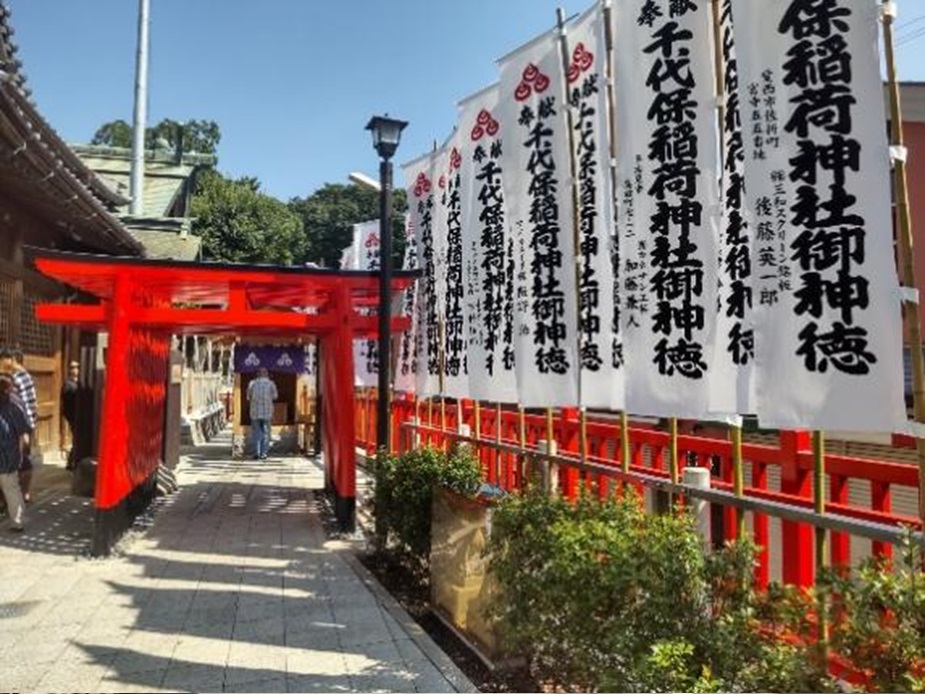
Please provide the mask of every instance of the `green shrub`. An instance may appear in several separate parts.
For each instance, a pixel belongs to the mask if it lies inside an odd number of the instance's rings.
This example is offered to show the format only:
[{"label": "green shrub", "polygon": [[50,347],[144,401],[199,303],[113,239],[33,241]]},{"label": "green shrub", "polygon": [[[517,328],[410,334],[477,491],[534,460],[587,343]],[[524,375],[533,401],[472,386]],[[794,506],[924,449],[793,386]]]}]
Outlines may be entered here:
[{"label": "green shrub", "polygon": [[859,670],[870,676],[870,688],[874,691],[925,691],[925,577],[922,573],[923,551],[917,541],[908,532],[901,547],[901,562],[872,558],[852,572],[829,570],[823,581],[829,598],[830,643],[833,649]]},{"label": "green shrub", "polygon": [[832,686],[810,656],[810,648],[780,641],[773,631],[760,630],[757,615],[761,600],[751,586],[756,553],[751,543],[735,543],[707,556],[690,516],[683,512],[653,516],[643,512],[636,497],[603,501],[584,494],[575,505],[535,489],[503,501],[495,511],[489,548],[491,565],[502,593],[493,608],[504,646],[510,655],[526,655],[539,678],[564,687],[602,691],[820,691]]},{"label": "green shrub", "polygon": [[430,447],[407,452],[399,456],[380,457],[376,462],[374,504],[378,540],[381,548],[389,547],[404,555],[416,568],[425,569],[429,558],[432,504],[434,487],[442,486],[469,497],[476,493],[481,482],[481,469],[478,462],[463,448],[449,455]]}]

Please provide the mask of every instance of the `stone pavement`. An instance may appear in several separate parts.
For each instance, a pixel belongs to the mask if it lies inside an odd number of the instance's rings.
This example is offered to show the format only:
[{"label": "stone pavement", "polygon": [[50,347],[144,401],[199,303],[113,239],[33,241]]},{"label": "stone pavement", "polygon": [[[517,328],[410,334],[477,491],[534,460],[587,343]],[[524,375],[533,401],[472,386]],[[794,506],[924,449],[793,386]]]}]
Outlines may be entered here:
[{"label": "stone pavement", "polygon": [[318,463],[302,458],[277,458],[262,462],[230,460],[227,438],[185,456],[178,470],[181,491],[161,502],[148,527],[132,532],[112,558],[87,558],[91,526],[89,501],[64,494],[66,475],[62,470],[42,470],[44,490],[30,507],[25,535],[8,533],[8,519],[0,523],[0,692],[157,692],[164,691],[225,692],[476,691],[472,684],[358,563],[349,544],[327,539],[313,490],[323,487],[323,473]]}]

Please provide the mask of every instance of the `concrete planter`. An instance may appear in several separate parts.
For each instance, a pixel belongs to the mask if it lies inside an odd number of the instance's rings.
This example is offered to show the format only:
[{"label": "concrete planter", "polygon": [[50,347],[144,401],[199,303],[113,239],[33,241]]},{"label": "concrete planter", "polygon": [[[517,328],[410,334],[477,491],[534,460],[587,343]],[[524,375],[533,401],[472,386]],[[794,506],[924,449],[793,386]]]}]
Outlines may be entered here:
[{"label": "concrete planter", "polygon": [[494,662],[499,654],[498,641],[494,626],[487,613],[487,609],[497,591],[495,582],[487,571],[488,559],[482,555],[490,533],[493,499],[481,497],[469,498],[444,488],[435,490],[432,511],[431,552],[430,558],[431,602],[437,612],[480,650],[485,657]]}]

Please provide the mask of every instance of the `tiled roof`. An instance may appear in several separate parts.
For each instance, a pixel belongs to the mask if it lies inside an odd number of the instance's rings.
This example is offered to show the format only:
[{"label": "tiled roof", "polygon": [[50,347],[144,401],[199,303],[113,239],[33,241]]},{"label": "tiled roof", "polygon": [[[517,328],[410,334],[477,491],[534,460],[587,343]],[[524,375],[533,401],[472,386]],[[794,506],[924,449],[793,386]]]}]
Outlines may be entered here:
[{"label": "tiled roof", "polygon": [[109,189],[74,153],[43,118],[30,98],[13,36],[9,9],[4,0],[0,0],[0,149],[5,153],[0,172],[9,193],[30,202],[48,221],[65,230],[65,235],[87,248],[112,253],[140,254],[143,248],[111,213],[111,206],[124,203],[125,199]]},{"label": "tiled roof", "polygon": [[[185,154],[179,161],[173,152],[147,151],[145,158],[145,169],[143,213],[147,217],[160,217],[169,215],[178,197],[182,193],[184,184],[193,174],[198,167],[215,165],[215,158],[211,155]],[[132,159],[130,149],[101,146],[73,145],[73,149],[83,161],[89,167],[113,189],[124,195],[129,195]],[[119,212],[128,213],[126,207]]]},{"label": "tiled roof", "polygon": [[131,228],[132,234],[145,246],[147,258],[157,259],[168,259],[186,261],[198,260],[201,246],[201,238],[190,235],[182,235],[172,231],[165,231],[137,228]]},{"label": "tiled roof", "polygon": [[8,75],[11,82],[28,96],[29,94],[25,82],[25,77],[21,70],[22,64],[17,57],[18,48],[12,38],[14,34],[10,21],[10,11],[3,0],[0,0],[0,69]]}]

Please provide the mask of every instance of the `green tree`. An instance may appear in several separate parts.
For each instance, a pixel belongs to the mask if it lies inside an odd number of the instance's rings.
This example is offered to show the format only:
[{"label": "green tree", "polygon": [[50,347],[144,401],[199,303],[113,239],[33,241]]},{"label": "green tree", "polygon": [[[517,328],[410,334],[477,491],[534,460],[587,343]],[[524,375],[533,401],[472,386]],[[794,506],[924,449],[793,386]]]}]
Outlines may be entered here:
[{"label": "green tree", "polygon": [[91,144],[115,147],[130,148],[132,145],[132,126],[123,120],[119,120],[108,122],[99,127],[91,139]]},{"label": "green tree", "polygon": [[[163,119],[154,126],[146,128],[145,142],[148,149],[156,149],[166,143],[167,149],[174,151],[177,147],[180,132],[182,132],[183,151],[189,153],[216,154],[221,137],[220,128],[216,122],[207,120],[190,120],[183,123],[170,119]],[[127,148],[132,147],[132,125],[121,119],[103,124],[96,132],[91,140],[91,144]]]},{"label": "green tree", "polygon": [[305,254],[305,240],[301,218],[282,202],[261,192],[259,181],[251,176],[231,181],[213,170],[206,170],[200,177],[197,191],[192,200],[192,214],[195,218],[193,232],[202,237],[204,253],[207,260],[285,265],[301,262]]},{"label": "green tree", "polygon": [[[354,224],[379,218],[379,193],[356,185],[333,184],[329,183],[305,198],[295,198],[289,201],[289,208],[300,216],[304,226],[307,246],[304,260],[318,263],[330,268],[339,268],[342,251],[352,242],[352,228]],[[393,256],[396,267],[401,267],[405,243],[404,216],[407,207],[405,191],[397,188],[393,193],[392,216],[393,238]]]}]

